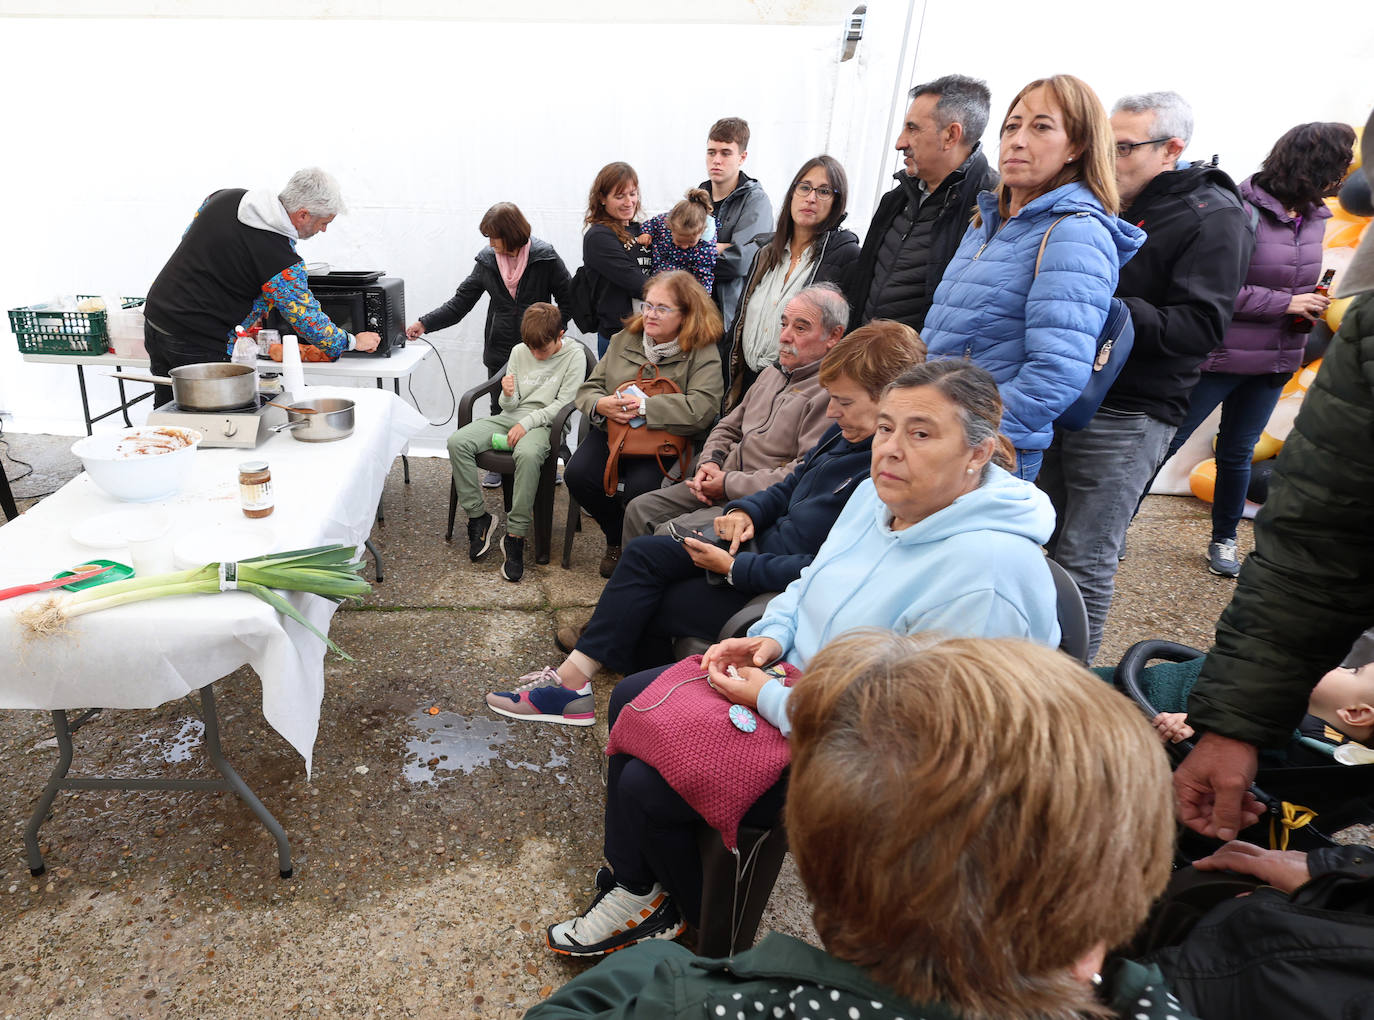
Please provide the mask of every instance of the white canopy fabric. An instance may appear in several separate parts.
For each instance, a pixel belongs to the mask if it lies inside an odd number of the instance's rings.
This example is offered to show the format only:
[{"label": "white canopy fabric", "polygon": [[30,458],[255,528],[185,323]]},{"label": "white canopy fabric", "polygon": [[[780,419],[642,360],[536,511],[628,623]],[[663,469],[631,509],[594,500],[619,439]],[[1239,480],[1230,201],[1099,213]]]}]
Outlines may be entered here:
[{"label": "white canopy fabric", "polygon": [[[876,200],[901,162],[892,148],[910,84],[955,71],[986,78],[994,94],[988,145],[1012,95],[1031,78],[1065,70],[1089,80],[1107,105],[1123,93],[1173,87],[1190,99],[1198,116],[1191,156],[1219,154],[1236,179],[1252,172],[1273,140],[1292,123],[1326,118],[1362,123],[1374,98],[1365,71],[1374,33],[1346,0],[1327,7],[1296,41],[1277,27],[1291,22],[1290,5],[1276,0],[1210,7],[1165,0],[1143,10],[1094,4],[870,0],[863,38],[846,61],[843,40],[853,3],[709,0],[682,8],[615,0],[569,6],[541,0],[494,8],[447,0],[228,3],[223,0],[0,0],[7,59],[0,63],[0,94],[17,98],[4,141],[5,244],[0,249],[0,302],[6,310],[68,293],[144,295],[203,197],[221,187],[280,187],[299,166],[322,165],[339,177],[350,212],[299,249],[304,258],[344,269],[381,269],[405,279],[409,321],[449,297],[483,244],[476,223],[494,201],[514,200],[574,270],[589,184],[600,165],[622,158],[638,168],[646,212],[662,211],[703,178],[705,130],[719,116],[744,116],[754,131],[745,170],[761,180],[776,204],[797,165],[822,150],[839,157],[850,175],[849,227],[864,235]],[[10,430],[79,433],[80,407],[72,372],[21,363],[13,338],[0,337],[0,411],[11,412]],[[449,381],[432,358],[413,381],[413,400],[432,423],[443,423],[456,393],[480,380],[485,299],[461,324],[434,335]],[[94,402],[113,397],[113,383],[92,380]],[[452,421],[425,430],[435,444],[452,429]]]}]

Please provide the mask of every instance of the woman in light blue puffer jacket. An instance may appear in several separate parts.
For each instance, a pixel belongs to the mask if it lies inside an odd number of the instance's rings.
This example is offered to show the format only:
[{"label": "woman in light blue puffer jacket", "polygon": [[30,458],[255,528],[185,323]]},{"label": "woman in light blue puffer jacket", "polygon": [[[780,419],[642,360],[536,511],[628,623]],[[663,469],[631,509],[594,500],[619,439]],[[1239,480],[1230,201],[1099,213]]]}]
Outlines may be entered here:
[{"label": "woman in light blue puffer jacket", "polygon": [[[1089,86],[1073,76],[1062,75],[1030,82],[1014,99],[1001,129],[999,190],[979,194],[978,212],[939,284],[922,333],[931,357],[966,357],[988,370],[998,382],[1005,406],[1003,430],[1018,450],[1017,475],[1033,481],[1052,435],[1054,421],[1084,390],[1121,268],[1144,242],[1145,232],[1117,218],[1119,200],[1114,177],[1114,139],[1106,111]],[[1037,273],[1036,260],[1047,231],[1049,235]]]}]

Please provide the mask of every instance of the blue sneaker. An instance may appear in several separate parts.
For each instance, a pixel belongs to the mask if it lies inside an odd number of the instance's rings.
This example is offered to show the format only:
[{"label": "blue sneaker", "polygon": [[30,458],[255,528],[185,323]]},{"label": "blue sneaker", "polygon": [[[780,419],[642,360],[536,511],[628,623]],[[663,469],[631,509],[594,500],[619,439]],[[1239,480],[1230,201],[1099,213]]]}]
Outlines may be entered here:
[{"label": "blue sneaker", "polygon": [[542,670],[519,677],[520,685],[511,692],[494,692],[486,695],[487,706],[496,713],[514,719],[532,721],[542,721],[574,726],[591,726],[595,720],[594,702],[590,681],[577,692],[564,687],[555,669],[545,666]]}]

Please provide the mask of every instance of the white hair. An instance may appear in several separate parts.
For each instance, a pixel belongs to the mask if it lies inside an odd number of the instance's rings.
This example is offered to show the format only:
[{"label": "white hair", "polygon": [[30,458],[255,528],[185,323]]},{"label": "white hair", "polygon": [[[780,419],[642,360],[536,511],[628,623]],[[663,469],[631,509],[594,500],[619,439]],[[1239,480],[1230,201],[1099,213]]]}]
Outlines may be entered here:
[{"label": "white hair", "polygon": [[793,300],[801,299],[813,305],[821,314],[821,324],[823,332],[828,334],[838,326],[847,327],[850,314],[849,303],[838,286],[828,281],[806,287],[793,296]]},{"label": "white hair", "polygon": [[1158,91],[1124,96],[1118,100],[1112,109],[1112,113],[1152,113],[1154,117],[1154,134],[1167,138],[1178,138],[1186,146],[1191,139],[1193,128],[1193,113],[1190,105],[1178,93],[1171,91]]},{"label": "white hair", "polygon": [[335,178],[321,168],[313,167],[297,171],[290,179],[278,198],[289,215],[303,208],[313,217],[323,217],[336,216],[346,211],[339,185]]}]

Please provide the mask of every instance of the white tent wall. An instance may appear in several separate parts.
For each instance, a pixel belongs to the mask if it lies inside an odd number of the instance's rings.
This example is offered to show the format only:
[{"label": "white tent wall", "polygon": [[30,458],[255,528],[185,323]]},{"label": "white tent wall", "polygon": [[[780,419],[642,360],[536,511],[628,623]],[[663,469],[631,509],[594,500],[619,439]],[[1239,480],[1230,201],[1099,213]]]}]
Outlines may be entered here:
[{"label": "white tent wall", "polygon": [[[986,77],[993,90],[994,127],[1017,88],[1035,76],[1066,70],[1090,81],[1108,104],[1121,93],[1175,87],[1194,103],[1198,121],[1191,156],[1218,154],[1237,179],[1253,171],[1274,138],[1293,123],[1320,118],[1362,123],[1374,98],[1366,68],[1374,37],[1346,3],[1301,30],[1312,56],[1297,54],[1276,27],[1292,20],[1288,3],[1198,4],[1161,0],[1143,14],[1083,3],[869,2],[865,34],[851,60],[840,61],[848,3],[713,0],[682,9],[612,0],[576,4],[519,3],[490,22],[477,4],[414,0],[377,5],[362,2],[242,4],[191,0],[20,3],[0,0],[1,92],[10,100],[3,175],[5,243],[0,259],[0,303],[8,309],[70,292],[144,294],[204,195],[221,186],[279,187],[298,166],[321,164],[339,177],[350,209],[326,234],[301,244],[302,257],[347,269],[380,268],[405,279],[408,321],[443,302],[473,265],[481,213],[496,200],[514,200],[575,269],[588,184],[601,164],[623,158],[638,168],[647,212],[661,211],[702,178],[705,128],[719,115],[744,115],[754,131],[747,171],[761,179],[776,203],[797,164],[819,151],[831,151],[851,173],[850,226],[861,234],[899,159],[891,147],[910,83],[955,71]],[[12,341],[0,343],[0,404],[18,431],[81,432],[80,407],[71,368],[23,364]],[[479,380],[485,300],[459,325],[432,335],[456,394]],[[412,381],[416,403],[436,423],[450,411],[449,389],[432,357]],[[92,379],[93,404],[109,406],[115,384]],[[452,428],[430,429],[436,442]]]}]

